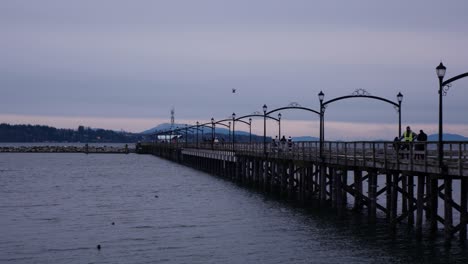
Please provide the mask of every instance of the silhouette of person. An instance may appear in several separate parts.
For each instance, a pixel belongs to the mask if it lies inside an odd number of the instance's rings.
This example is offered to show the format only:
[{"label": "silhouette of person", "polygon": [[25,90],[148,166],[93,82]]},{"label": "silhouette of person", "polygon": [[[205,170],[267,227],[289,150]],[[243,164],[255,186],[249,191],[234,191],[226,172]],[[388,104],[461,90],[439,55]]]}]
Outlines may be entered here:
[{"label": "silhouette of person", "polygon": [[[416,144],[415,149],[415,150],[419,152],[420,153],[415,154],[415,158],[418,159],[424,159],[425,157],[424,153],[425,149],[425,143],[421,143],[423,144]],[[416,140],[419,142],[426,142],[427,140],[427,134],[425,134],[423,130],[420,130],[420,132],[417,137]]]},{"label": "silhouette of person", "polygon": [[[404,139],[405,144],[402,144],[401,149],[402,150],[410,150],[410,142],[412,142],[416,139],[417,135],[417,134],[412,131],[409,125],[408,127],[407,125],[406,130],[400,138],[401,139],[399,140]],[[407,159],[409,155],[410,154],[406,154]]]}]

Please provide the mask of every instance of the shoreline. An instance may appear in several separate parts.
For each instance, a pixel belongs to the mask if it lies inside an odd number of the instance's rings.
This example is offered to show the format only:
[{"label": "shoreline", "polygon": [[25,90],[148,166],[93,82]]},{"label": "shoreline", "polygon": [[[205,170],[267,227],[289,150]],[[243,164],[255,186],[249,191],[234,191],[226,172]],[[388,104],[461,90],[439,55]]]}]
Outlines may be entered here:
[{"label": "shoreline", "polygon": [[85,154],[91,153],[126,154],[134,152],[134,149],[129,148],[128,143],[121,147],[109,146],[90,146],[87,144],[83,146],[20,146],[0,147],[0,153],[87,153]]}]

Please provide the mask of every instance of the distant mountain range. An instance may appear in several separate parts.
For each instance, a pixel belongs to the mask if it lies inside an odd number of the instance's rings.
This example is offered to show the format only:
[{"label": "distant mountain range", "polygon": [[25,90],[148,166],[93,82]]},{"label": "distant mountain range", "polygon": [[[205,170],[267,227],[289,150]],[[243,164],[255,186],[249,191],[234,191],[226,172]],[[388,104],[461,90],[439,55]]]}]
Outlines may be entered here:
[{"label": "distant mountain range", "polygon": [[[463,135],[445,133],[444,135],[443,133],[443,140],[446,141],[468,141],[468,137],[462,136]],[[428,136],[428,141],[438,141],[438,134],[432,134]]]}]

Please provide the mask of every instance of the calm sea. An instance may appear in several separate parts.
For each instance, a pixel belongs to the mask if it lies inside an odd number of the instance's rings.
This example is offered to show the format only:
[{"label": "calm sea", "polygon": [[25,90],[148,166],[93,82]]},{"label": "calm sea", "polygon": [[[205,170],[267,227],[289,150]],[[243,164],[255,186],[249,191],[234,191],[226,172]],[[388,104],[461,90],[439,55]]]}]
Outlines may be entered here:
[{"label": "calm sea", "polygon": [[282,263],[468,263],[468,253],[467,246],[454,241],[451,246],[444,246],[443,238],[415,240],[411,230],[401,226],[397,234],[391,236],[384,224],[368,225],[363,217],[354,215],[338,220],[333,212],[314,208],[304,209],[238,186],[231,182],[150,155],[94,154],[59,154],[7,153],[0,154],[0,263]]}]

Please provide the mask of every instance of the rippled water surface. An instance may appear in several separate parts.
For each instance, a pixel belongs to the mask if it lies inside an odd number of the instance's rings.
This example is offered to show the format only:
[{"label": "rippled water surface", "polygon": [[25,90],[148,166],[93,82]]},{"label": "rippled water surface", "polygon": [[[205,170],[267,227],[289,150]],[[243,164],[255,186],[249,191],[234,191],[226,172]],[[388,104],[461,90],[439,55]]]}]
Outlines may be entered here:
[{"label": "rippled water surface", "polygon": [[13,263],[292,263],[468,263],[467,247],[456,242],[446,247],[441,239],[430,240],[425,238],[420,241],[412,238],[411,232],[400,226],[397,235],[390,235],[385,225],[369,226],[362,218],[350,216],[342,220],[337,220],[334,213],[323,210],[296,208],[291,205],[238,186],[230,182],[153,156],[112,154],[0,154],[0,262]]}]

